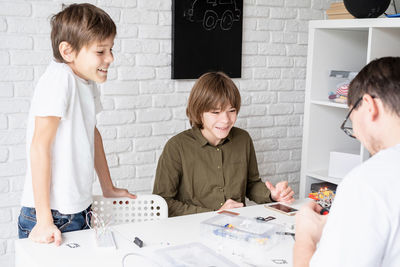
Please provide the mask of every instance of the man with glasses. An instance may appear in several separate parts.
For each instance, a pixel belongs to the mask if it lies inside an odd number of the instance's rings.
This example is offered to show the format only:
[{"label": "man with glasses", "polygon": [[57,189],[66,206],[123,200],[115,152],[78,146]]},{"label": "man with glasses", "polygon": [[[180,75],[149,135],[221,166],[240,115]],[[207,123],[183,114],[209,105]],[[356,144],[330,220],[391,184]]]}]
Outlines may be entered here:
[{"label": "man with glasses", "polygon": [[[340,128],[348,135],[359,140],[372,156],[362,164],[351,171],[338,186],[335,199],[328,215],[320,215],[319,212],[322,208],[314,202],[309,203],[300,209],[296,217],[296,239],[294,247],[294,266],[355,267],[400,266],[400,57],[384,57],[373,61],[363,68],[351,83],[349,88],[348,103],[350,110]],[[350,119],[352,127],[347,126]]]}]

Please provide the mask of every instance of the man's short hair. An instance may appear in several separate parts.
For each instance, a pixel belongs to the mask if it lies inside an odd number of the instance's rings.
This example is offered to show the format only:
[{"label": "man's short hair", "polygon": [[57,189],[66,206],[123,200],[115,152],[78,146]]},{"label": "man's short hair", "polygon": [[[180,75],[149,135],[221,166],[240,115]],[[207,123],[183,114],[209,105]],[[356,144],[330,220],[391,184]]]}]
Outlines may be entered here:
[{"label": "man's short hair", "polygon": [[360,97],[361,98],[364,94],[368,94],[381,100],[385,108],[396,114],[400,117],[400,57],[381,57],[383,58],[376,59],[367,64],[350,83],[348,95],[348,106],[352,107]]},{"label": "man's short hair", "polygon": [[108,14],[101,9],[91,4],[83,3],[85,4],[72,4],[63,9],[62,11],[51,17],[51,39],[54,59],[59,62],[65,62],[59,51],[59,44],[64,41],[68,42],[73,50],[74,51],[79,52],[81,48],[95,41],[101,41],[116,35],[116,25]]},{"label": "man's short hair", "polygon": [[241,104],[241,97],[238,89],[232,80],[224,72],[209,72],[204,74],[197,80],[192,89],[189,98],[186,113],[192,126],[196,126],[201,130],[203,126],[202,121],[202,113],[215,109],[224,109],[230,105],[236,109],[237,113],[239,112]]}]

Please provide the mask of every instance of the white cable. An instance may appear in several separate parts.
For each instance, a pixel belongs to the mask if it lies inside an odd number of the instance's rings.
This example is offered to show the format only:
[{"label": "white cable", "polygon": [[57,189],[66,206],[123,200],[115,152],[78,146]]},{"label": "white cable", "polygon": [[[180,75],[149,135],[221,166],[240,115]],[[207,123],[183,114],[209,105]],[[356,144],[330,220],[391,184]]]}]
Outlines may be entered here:
[{"label": "white cable", "polygon": [[143,255],[139,253],[131,252],[132,253],[128,253],[123,256],[122,261],[122,267],[125,267],[125,261],[128,256],[132,256],[133,255],[138,256],[143,258],[148,262],[152,264],[151,266],[159,266],[163,267],[156,262],[152,260],[151,259],[150,257]]}]

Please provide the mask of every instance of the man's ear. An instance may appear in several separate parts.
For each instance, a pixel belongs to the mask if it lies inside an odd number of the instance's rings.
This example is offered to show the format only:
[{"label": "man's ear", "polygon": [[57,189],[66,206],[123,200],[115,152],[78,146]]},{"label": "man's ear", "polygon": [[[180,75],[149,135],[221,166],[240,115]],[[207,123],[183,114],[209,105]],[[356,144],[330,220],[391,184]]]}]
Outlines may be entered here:
[{"label": "man's ear", "polygon": [[380,108],[375,100],[376,99],[372,97],[368,94],[366,94],[363,96],[363,100],[367,107],[368,115],[371,119],[373,121],[377,119],[379,115],[380,111]]},{"label": "man's ear", "polygon": [[73,61],[75,54],[71,46],[68,42],[64,41],[59,44],[59,51],[65,62],[70,63]]}]

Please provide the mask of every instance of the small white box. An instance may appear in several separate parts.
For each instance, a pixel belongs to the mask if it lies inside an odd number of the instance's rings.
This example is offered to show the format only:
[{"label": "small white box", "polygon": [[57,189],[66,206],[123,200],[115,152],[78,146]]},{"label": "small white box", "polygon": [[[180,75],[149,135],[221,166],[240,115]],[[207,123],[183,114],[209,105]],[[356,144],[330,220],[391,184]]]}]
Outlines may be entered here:
[{"label": "small white box", "polygon": [[338,178],[344,178],[347,173],[348,173],[355,167],[362,163],[362,160],[361,155],[357,154],[338,152],[330,152],[330,158],[329,163],[328,176]]}]

